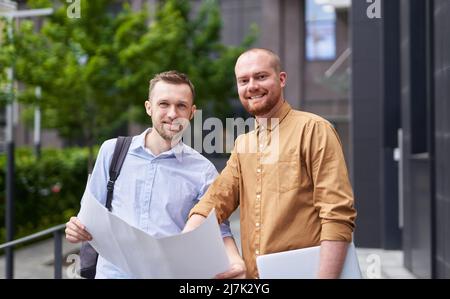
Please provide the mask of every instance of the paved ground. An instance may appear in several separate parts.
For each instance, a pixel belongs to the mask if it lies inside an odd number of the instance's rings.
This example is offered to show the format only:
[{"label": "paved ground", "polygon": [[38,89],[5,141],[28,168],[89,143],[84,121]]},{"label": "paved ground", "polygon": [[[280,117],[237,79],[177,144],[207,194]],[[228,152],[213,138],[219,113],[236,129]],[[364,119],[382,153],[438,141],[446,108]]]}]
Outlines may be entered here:
[{"label": "paved ground", "polygon": [[[19,249],[14,252],[14,278],[24,278],[22,279],[39,278],[46,279],[54,277],[54,252],[53,245],[54,247],[53,239],[49,239],[44,241]],[[67,265],[72,263],[71,259],[67,259],[71,254],[79,252],[79,246],[70,243],[63,239],[63,258],[64,268],[62,272],[64,278],[68,278],[67,271]],[[0,256],[0,278],[5,278],[5,260],[4,256]]]},{"label": "paved ground", "polygon": [[403,266],[403,251],[386,250],[369,248],[357,248],[358,258],[362,274],[364,278],[408,279],[412,279],[417,278]]},{"label": "paved ground", "polygon": [[[378,249],[362,248],[357,248],[358,257],[362,273],[364,278],[386,278],[405,279],[415,278],[409,271],[402,266],[403,255],[401,251],[390,251]],[[50,239],[15,251],[15,278],[53,278],[53,241]],[[63,240],[63,261],[65,261],[63,272],[63,278],[74,278],[74,266],[73,259],[77,257],[72,254],[79,252],[79,246],[69,243]],[[231,224],[236,240],[240,240],[238,213],[231,218]],[[5,260],[3,256],[0,257],[0,278],[5,278]]]}]

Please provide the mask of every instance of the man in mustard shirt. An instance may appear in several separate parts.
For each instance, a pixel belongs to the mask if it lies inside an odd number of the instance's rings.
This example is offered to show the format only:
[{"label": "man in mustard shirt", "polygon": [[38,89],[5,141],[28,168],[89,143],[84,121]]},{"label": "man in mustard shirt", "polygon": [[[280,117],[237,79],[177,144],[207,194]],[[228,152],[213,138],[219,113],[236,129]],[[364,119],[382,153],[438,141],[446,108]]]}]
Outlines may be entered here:
[{"label": "man in mustard shirt", "polygon": [[[215,208],[219,222],[225,221],[240,205],[240,222],[242,250],[248,278],[259,278],[255,259],[259,255],[296,249],[313,246],[321,246],[318,278],[338,278],[342,269],[348,244],[352,239],[356,214],[354,207],[353,195],[339,138],[332,125],[326,120],[314,114],[293,110],[283,97],[283,89],[286,84],[287,74],[282,71],[279,56],[267,49],[252,49],[241,54],[236,63],[235,72],[240,100],[245,109],[256,118],[256,129],[237,138],[234,149],[225,168],[196,206],[192,209],[184,231],[189,231],[201,224],[211,209]],[[231,277],[234,273],[243,269],[232,269],[220,276],[224,278]]]}]

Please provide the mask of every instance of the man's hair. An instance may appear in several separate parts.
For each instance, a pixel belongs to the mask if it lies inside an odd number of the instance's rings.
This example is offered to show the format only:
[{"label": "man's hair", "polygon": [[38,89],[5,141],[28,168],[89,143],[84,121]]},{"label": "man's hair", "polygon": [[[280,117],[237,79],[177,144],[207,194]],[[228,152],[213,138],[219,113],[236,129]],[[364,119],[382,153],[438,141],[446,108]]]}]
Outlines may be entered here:
[{"label": "man's hair", "polygon": [[263,52],[267,54],[271,57],[271,64],[274,69],[277,73],[280,73],[281,71],[281,61],[279,56],[274,52],[268,49],[264,48],[252,48],[243,52],[239,57],[243,56],[244,54],[256,52]]},{"label": "man's hair", "polygon": [[180,84],[184,84],[188,85],[191,91],[193,100],[195,97],[195,89],[193,84],[190,80],[186,74],[179,72],[175,70],[170,70],[172,71],[168,71],[157,74],[150,80],[149,85],[149,101],[151,98],[151,93],[154,87],[158,82],[162,81],[170,84],[174,84],[178,85]]}]

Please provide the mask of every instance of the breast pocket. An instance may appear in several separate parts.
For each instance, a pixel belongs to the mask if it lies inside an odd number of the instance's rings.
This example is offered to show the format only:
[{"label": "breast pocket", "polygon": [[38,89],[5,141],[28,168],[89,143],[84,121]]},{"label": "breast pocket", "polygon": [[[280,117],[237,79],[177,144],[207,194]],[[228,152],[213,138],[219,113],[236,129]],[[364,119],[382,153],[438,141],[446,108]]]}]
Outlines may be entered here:
[{"label": "breast pocket", "polygon": [[300,187],[300,162],[296,159],[283,161],[279,161],[277,165],[278,175],[278,188],[280,192],[287,192],[296,189]]}]

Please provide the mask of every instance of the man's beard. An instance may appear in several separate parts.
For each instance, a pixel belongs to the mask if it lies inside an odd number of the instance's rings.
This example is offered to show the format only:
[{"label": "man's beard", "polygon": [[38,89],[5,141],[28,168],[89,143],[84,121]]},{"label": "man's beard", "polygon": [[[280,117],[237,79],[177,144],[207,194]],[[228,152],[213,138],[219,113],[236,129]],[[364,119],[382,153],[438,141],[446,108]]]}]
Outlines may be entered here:
[{"label": "man's beard", "polygon": [[258,116],[268,114],[273,108],[276,105],[277,101],[272,98],[268,98],[262,105],[258,105],[257,107],[252,106],[247,99],[243,104],[244,107],[247,112],[254,116]]},{"label": "man's beard", "polygon": [[167,141],[172,141],[172,139],[175,135],[176,134],[171,135],[167,134],[164,129],[163,126],[164,124],[159,125],[161,126],[155,126],[155,129],[162,138]]},{"label": "man's beard", "polygon": [[154,127],[157,132],[163,139],[167,141],[171,141],[173,143],[178,143],[178,142],[181,138],[185,129],[189,126],[189,120],[185,119],[180,119],[175,123],[179,126],[179,130],[175,132],[169,130],[164,128],[165,123],[160,123],[159,125],[155,126]]}]

